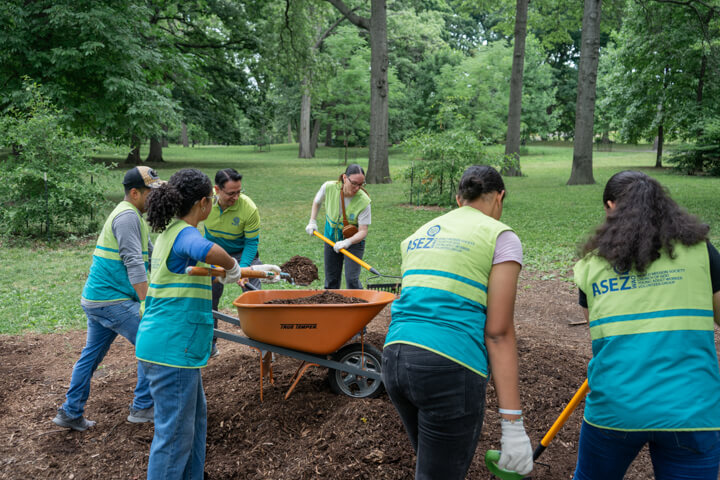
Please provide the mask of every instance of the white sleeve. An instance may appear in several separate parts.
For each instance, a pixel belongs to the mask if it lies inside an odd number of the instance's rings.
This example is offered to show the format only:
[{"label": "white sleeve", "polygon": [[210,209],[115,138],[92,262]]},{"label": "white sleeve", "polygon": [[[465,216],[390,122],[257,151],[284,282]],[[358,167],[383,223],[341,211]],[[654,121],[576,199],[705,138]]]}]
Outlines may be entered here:
[{"label": "white sleeve", "polygon": [[314,199],[313,202],[319,205],[322,205],[325,195],[325,184],[324,182],[316,194]]},{"label": "white sleeve", "polygon": [[368,205],[365,209],[360,212],[358,216],[358,225],[370,225],[371,223],[371,205]]}]

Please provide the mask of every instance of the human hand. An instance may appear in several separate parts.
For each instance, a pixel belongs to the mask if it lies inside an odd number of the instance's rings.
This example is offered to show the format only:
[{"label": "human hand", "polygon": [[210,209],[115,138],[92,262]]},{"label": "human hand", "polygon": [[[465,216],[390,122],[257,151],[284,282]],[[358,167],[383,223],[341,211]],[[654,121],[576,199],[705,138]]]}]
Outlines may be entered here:
[{"label": "human hand", "polygon": [[261,282],[270,283],[275,283],[281,280],[281,270],[279,266],[270,264],[264,264],[260,265],[255,265],[251,266],[251,270],[267,272],[273,274],[264,278],[261,278]]},{"label": "human hand", "polygon": [[233,258],[234,265],[231,269],[227,270],[225,276],[218,279],[220,283],[225,284],[229,284],[236,283],[240,280],[241,276],[241,269],[236,259]]},{"label": "human hand", "polygon": [[522,475],[527,475],[533,470],[533,452],[530,440],[525,431],[522,419],[512,421],[504,420],[501,421],[502,432],[501,443],[501,455],[497,465],[502,469],[514,471]]},{"label": "human hand", "polygon": [[308,224],[305,228],[306,233],[308,233],[308,235],[312,236],[314,231],[317,231],[318,229],[317,221],[314,219],[310,219],[309,223]]},{"label": "human hand", "polygon": [[349,248],[352,244],[352,242],[348,239],[344,240],[341,240],[336,242],[333,248],[336,253],[340,253],[340,250]]}]

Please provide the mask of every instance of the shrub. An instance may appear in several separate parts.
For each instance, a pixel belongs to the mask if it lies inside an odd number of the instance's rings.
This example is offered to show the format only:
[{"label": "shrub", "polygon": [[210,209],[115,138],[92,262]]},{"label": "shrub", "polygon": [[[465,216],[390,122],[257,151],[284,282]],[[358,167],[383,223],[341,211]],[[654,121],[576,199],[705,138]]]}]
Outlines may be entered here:
[{"label": "shrub", "polygon": [[695,144],[685,145],[669,158],[669,163],[675,164],[676,168],[688,174],[695,174],[704,173],[715,176],[720,176],[720,118],[713,118],[705,122],[703,129]]},{"label": "shrub", "polygon": [[410,198],[410,202],[419,205],[430,205],[451,206],[455,205],[455,197],[459,180],[465,169],[471,165],[496,165],[502,163],[502,159],[495,155],[489,154],[480,140],[471,132],[464,130],[451,130],[438,133],[423,132],[412,137],[403,143],[418,160],[414,161],[411,167],[403,171],[403,177],[410,182],[407,192]]},{"label": "shrub", "polygon": [[27,99],[21,107],[10,109],[0,119],[0,148],[10,149],[10,154],[0,160],[0,227],[5,234],[26,235],[41,232],[43,224],[49,219],[53,235],[63,232],[84,233],[98,227],[90,222],[91,212],[97,209],[105,202],[101,188],[97,183],[90,183],[91,174],[98,178],[105,172],[107,167],[90,162],[93,143],[90,139],[76,136],[64,127],[61,113],[43,97],[38,85],[26,82]]}]

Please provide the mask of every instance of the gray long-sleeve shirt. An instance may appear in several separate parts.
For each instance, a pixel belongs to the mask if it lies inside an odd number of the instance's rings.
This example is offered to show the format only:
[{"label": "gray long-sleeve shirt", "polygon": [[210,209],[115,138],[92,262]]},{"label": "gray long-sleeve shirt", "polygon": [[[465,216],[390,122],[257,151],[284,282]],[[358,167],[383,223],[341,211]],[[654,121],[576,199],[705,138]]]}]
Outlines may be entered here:
[{"label": "gray long-sleeve shirt", "polygon": [[[112,222],[112,231],[118,243],[119,254],[127,270],[129,282],[133,285],[146,282],[148,278],[142,253],[144,249],[141,239],[140,220],[134,210],[127,210],[118,214]],[[100,307],[122,302],[125,300],[106,302],[88,302],[82,299],[81,305],[91,308]],[[151,241],[148,237],[148,258],[151,258],[153,246]]]}]

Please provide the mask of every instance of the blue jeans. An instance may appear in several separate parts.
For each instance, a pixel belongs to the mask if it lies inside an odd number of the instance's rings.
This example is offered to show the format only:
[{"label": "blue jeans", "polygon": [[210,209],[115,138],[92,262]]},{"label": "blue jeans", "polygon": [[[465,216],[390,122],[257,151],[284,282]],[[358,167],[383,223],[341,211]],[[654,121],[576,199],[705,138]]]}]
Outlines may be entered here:
[{"label": "blue jeans", "polygon": [[171,479],[202,480],[204,475],[207,423],[207,406],[202,384],[200,368],[178,368],[140,361],[140,368],[148,379],[152,396],[155,402],[154,421],[154,436],[151,444],[147,476],[148,480]]},{"label": "blue jeans", "polygon": [[[128,300],[124,302],[108,306],[93,308],[83,308],[87,317],[87,331],[86,344],[81,353],[80,357],[74,366],[68,391],[62,408],[69,417],[74,418],[82,416],[84,412],[84,407],[90,393],[91,379],[95,371],[103,359],[118,334],[126,338],[134,346],[140,318],[139,311],[140,303],[132,300]],[[147,381],[138,368],[137,380],[132,407],[136,409],[145,409],[154,405],[150,393]]]},{"label": "blue jeans", "polygon": [[598,428],[583,421],[580,435],[579,450],[574,480],[621,480],[629,466],[646,443],[648,444],[656,480],[677,480],[682,479],[717,480],[720,463],[720,431],[652,431],[630,432]]},{"label": "blue jeans", "polygon": [[398,411],[417,457],[415,480],[440,479],[447,480],[464,479],[474,455],[480,435],[484,414],[487,379],[475,373],[455,362],[427,350],[404,344],[392,344],[383,349],[382,376],[384,385],[393,404]]},{"label": "blue jeans", "polygon": [[[345,283],[347,289],[363,289],[359,279],[361,267],[358,263],[341,253],[336,253],[331,245],[325,244],[324,251],[325,289],[340,289],[343,262],[345,267]],[[364,252],[365,240],[352,245],[346,249],[358,258],[362,259]]]}]

